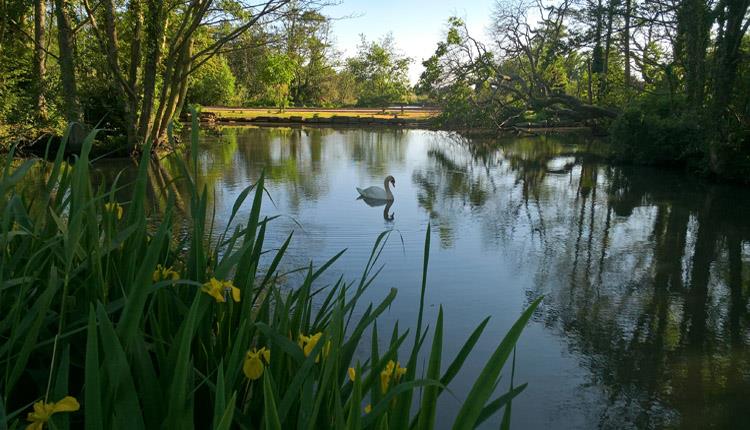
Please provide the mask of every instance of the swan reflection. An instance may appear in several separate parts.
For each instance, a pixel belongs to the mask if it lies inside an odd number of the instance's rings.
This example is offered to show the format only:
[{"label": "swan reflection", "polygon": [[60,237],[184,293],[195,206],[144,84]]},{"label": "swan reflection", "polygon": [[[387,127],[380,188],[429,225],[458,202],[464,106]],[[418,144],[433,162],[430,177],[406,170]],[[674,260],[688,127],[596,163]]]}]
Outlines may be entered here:
[{"label": "swan reflection", "polygon": [[385,206],[383,212],[383,218],[387,221],[393,221],[395,217],[395,213],[388,213],[394,201],[392,200],[388,200],[372,199],[360,196],[356,200],[361,200],[365,202],[368,206],[373,207]]}]

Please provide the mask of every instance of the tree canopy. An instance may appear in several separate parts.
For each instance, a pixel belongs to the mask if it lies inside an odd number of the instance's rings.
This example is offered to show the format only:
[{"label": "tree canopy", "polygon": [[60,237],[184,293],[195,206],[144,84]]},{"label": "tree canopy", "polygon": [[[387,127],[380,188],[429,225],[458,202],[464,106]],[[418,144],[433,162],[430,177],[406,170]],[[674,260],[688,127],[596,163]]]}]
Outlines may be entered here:
[{"label": "tree canopy", "polygon": [[348,59],[346,67],[353,77],[359,89],[358,104],[372,106],[386,106],[391,103],[404,102],[409,92],[408,69],[411,59],[403,56],[397,52],[393,37],[389,34],[378,41],[368,42],[363,34],[361,40],[356,57]]},{"label": "tree canopy", "polygon": [[679,163],[698,163],[716,175],[747,181],[750,170],[750,95],[748,91],[750,2],[743,0],[672,0],[656,2],[629,0],[542,1],[498,0],[494,7],[489,41],[484,43],[470,32],[462,19],[450,17],[444,40],[438,44],[433,55],[422,63],[425,68],[416,91],[430,97],[444,108],[442,119],[445,126],[464,128],[480,127],[511,128],[534,122],[561,126],[581,124],[609,130],[618,153],[628,160]]},{"label": "tree canopy", "polygon": [[266,0],[259,2],[240,0],[130,0],[119,2],[112,0],[9,0],[0,3],[0,131],[6,139],[40,130],[60,133],[67,124],[72,124],[70,143],[79,144],[88,128],[98,124],[110,134],[122,136],[131,150],[138,150],[149,140],[157,146],[164,142],[168,125],[184,111],[187,104],[242,106],[321,106],[378,105],[404,100],[411,90],[407,77],[408,60],[396,54],[394,40],[388,37],[377,43],[366,43],[351,62],[343,60],[332,44],[330,19],[324,13],[329,0]]}]

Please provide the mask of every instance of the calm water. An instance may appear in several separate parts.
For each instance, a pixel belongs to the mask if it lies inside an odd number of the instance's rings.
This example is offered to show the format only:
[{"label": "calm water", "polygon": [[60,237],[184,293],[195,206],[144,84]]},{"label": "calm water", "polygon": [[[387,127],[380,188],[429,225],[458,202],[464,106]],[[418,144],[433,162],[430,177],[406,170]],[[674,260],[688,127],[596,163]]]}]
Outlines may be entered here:
[{"label": "calm water", "polygon": [[[709,184],[675,171],[603,165],[592,155],[597,144],[582,138],[515,138],[500,140],[462,140],[443,133],[415,130],[226,128],[202,132],[201,180],[215,191],[216,231],[221,231],[238,193],[266,171],[269,194],[263,212],[279,216],[270,232],[269,245],[279,245],[293,229],[295,238],[281,270],[301,267],[311,259],[319,265],[345,247],[349,250],[330,270],[327,282],[342,274],[352,281],[360,275],[378,233],[393,230],[382,257],[385,269],[369,292],[368,300],[380,300],[392,286],[400,289],[398,298],[379,324],[383,333],[399,318],[401,329],[415,324],[419,295],[423,242],[428,222],[432,225],[432,249],[428,282],[428,320],[435,321],[439,303],[445,306],[447,361],[453,357],[473,328],[487,315],[492,320],[466,367],[451,387],[458,397],[464,396],[485,360],[526,305],[542,293],[546,298],[518,344],[515,383],[530,383],[513,405],[513,428],[749,428],[750,422],[750,319],[748,301],[750,282],[750,190]],[[388,173],[396,178],[395,202],[387,211],[356,199],[355,186],[381,185]],[[459,401],[445,395],[437,422],[452,422]],[[112,173],[124,166],[109,161],[101,168]],[[506,388],[511,377],[507,371],[500,386]],[[152,175],[161,182],[166,171]],[[486,427],[497,428],[499,416]]]}]

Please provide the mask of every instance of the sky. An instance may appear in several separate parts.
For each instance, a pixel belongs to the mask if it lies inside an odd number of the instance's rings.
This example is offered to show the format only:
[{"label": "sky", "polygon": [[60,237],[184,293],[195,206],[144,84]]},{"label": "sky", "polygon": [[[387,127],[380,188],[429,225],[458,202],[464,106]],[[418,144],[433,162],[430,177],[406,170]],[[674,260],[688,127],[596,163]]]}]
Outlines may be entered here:
[{"label": "sky", "polygon": [[334,19],[333,30],[337,48],[341,51],[344,57],[353,56],[360,41],[360,34],[364,34],[368,40],[376,40],[391,31],[397,46],[401,53],[413,59],[409,72],[410,82],[416,83],[422,70],[421,62],[434,53],[438,41],[443,40],[446,27],[447,18],[454,15],[463,18],[467,24],[471,35],[481,40],[485,38],[486,30],[489,25],[494,0],[361,0],[342,0],[342,3],[325,9],[325,13]]}]

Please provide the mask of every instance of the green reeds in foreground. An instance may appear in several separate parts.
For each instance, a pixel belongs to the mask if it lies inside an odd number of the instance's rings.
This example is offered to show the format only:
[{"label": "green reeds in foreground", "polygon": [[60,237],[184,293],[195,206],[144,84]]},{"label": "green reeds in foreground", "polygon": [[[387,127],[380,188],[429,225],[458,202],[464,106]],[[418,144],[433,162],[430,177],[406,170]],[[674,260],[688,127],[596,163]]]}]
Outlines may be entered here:
[{"label": "green reeds in foreground", "polygon": [[[54,162],[40,169],[32,159],[19,164],[8,155],[0,178],[2,259],[0,263],[0,429],[47,426],[51,428],[287,429],[327,428],[434,429],[437,402],[461,368],[488,323],[485,319],[469,336],[456,358],[443,357],[443,308],[430,334],[423,321],[430,234],[426,237],[420,306],[415,333],[394,329],[387,349],[380,351],[376,320],[397,296],[394,288],[378,304],[359,304],[364,291],[374,282],[377,262],[387,234],[378,236],[370,258],[358,282],[319,286],[318,278],[341,253],[318,268],[309,267],[302,283],[294,288],[278,288],[278,267],[292,236],[270,258],[262,246],[270,220],[259,215],[264,186],[263,177],[237,197],[226,232],[217,238],[204,231],[212,216],[206,188],[197,189],[197,126],[193,125],[191,162],[176,161],[189,193],[189,238],[181,241],[175,237],[174,194],[169,190],[166,207],[158,223],[148,218],[145,204],[150,148],[145,148],[135,183],[95,189],[92,185],[89,154],[96,133],[90,134],[73,166],[63,162],[64,143]],[[523,384],[493,399],[502,369],[539,300],[529,306],[496,347],[459,410],[452,428],[469,430],[503,409],[508,413],[511,400],[525,389]],[[46,175],[35,194],[22,193],[19,186],[32,171]],[[235,218],[242,203],[250,199],[250,216],[241,225]],[[125,186],[132,191],[130,201],[115,202],[115,189]],[[419,353],[429,354],[425,369],[417,369]],[[371,350],[365,362],[353,362],[354,355]],[[371,333],[371,346],[361,343],[365,332]]]}]

